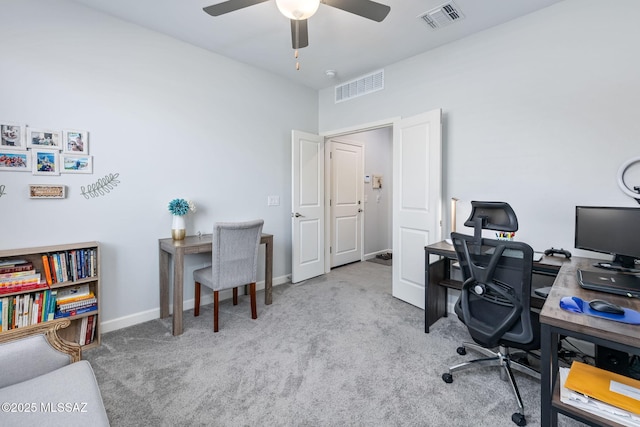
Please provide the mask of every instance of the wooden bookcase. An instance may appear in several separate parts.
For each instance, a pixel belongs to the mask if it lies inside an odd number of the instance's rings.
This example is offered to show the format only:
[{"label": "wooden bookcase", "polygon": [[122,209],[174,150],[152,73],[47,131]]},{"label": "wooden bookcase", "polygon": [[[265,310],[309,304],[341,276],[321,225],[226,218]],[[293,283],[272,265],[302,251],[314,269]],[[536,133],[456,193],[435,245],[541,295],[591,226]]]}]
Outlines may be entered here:
[{"label": "wooden bookcase", "polygon": [[[93,262],[94,267],[91,276],[74,280],[70,278],[66,281],[52,283],[48,288],[52,290],[56,289],[59,293],[66,288],[87,284],[97,299],[97,309],[86,313],[66,317],[71,321],[71,326],[57,331],[61,338],[71,342],[79,343],[83,319],[94,315],[95,331],[93,341],[88,344],[81,346],[85,349],[96,347],[101,344],[100,317],[100,249],[98,241],[78,243],[7,250],[0,250],[0,260],[11,259],[25,260],[31,262],[36,272],[41,274],[42,278],[45,278],[42,255],[47,255],[74,252],[72,251],[88,250],[84,253],[93,253],[95,257]],[[47,289],[32,289],[0,294],[0,298],[18,296],[45,291]],[[3,325],[3,330],[3,334],[7,327]]]}]

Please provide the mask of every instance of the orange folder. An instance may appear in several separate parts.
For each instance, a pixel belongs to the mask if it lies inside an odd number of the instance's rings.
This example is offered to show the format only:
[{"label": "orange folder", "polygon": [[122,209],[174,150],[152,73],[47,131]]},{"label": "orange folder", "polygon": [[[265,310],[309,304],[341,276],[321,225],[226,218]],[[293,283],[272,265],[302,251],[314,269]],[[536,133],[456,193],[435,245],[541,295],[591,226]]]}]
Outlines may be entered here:
[{"label": "orange folder", "polygon": [[[640,414],[640,400],[635,398],[640,398],[640,381],[583,363],[574,361],[570,369],[567,379],[565,383],[565,387],[572,390],[590,397],[636,414]],[[619,391],[611,391],[612,387]]]}]

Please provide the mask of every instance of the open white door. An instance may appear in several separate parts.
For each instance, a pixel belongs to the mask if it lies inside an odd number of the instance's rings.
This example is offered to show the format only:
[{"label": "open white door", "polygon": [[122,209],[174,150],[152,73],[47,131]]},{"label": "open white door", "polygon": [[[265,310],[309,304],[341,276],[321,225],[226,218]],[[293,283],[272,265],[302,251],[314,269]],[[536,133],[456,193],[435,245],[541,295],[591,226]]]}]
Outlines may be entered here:
[{"label": "open white door", "polygon": [[292,283],[296,283],[325,273],[324,242],[324,210],[324,138],[316,135],[294,130],[292,134],[292,277]]},{"label": "open white door", "polygon": [[331,152],[330,162],[331,178],[331,198],[330,202],[331,222],[331,239],[330,264],[331,268],[353,262],[361,261],[362,257],[363,178],[364,174],[363,163],[363,147],[359,144],[330,140]]},{"label": "open white door", "polygon": [[441,202],[442,182],[441,159],[441,110],[439,109],[401,120],[393,127],[393,247],[392,296],[424,309],[424,291],[425,267],[424,246],[441,240]]}]

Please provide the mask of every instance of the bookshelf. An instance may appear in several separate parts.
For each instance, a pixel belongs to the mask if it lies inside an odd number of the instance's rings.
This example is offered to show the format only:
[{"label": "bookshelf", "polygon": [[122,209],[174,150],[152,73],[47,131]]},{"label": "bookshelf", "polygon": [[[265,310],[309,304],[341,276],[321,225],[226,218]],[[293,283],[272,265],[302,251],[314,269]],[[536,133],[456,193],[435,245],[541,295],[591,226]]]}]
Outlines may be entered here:
[{"label": "bookshelf", "polygon": [[[64,317],[70,320],[71,326],[58,331],[61,338],[81,345],[84,350],[101,345],[100,321],[100,249],[98,241],[6,250],[0,250],[0,298],[2,330],[0,334],[8,330],[18,329],[32,324],[41,323]],[[32,283],[7,284],[7,269],[12,269],[11,264],[23,270],[26,277],[40,276],[38,284],[31,278]],[[11,278],[18,280],[21,276]]]}]

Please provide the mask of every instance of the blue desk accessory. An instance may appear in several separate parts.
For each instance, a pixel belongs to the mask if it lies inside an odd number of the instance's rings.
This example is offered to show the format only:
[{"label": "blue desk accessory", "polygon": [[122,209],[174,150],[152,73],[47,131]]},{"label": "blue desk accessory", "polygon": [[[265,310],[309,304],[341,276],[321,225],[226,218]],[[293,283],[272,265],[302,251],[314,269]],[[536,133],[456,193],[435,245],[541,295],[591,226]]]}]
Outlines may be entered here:
[{"label": "blue desk accessory", "polygon": [[589,301],[585,301],[577,297],[567,297],[569,296],[561,298],[560,303],[560,307],[567,311],[583,314],[629,324],[640,325],[640,312],[628,308],[622,307],[624,311],[624,314],[616,314],[593,310],[589,305]]}]

